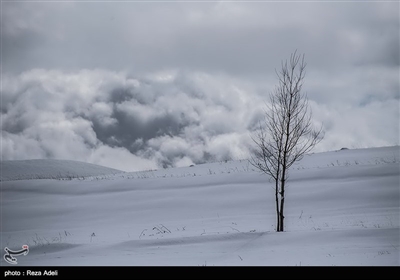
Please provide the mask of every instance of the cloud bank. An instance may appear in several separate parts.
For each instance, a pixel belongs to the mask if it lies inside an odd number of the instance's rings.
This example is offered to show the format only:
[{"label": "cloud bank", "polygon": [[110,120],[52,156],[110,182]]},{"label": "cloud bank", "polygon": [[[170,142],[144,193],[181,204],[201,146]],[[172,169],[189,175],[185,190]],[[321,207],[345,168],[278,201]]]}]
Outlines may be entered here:
[{"label": "cloud bank", "polygon": [[223,160],[233,158],[242,158],[248,156],[248,129],[252,127],[260,114],[259,97],[249,98],[245,91],[233,84],[229,85],[228,77],[214,78],[205,74],[186,75],[181,73],[163,73],[141,78],[132,78],[125,74],[100,70],[84,70],[77,73],[64,73],[57,71],[33,70],[14,77],[7,76],[3,78],[2,129],[2,159],[23,159],[28,155],[32,158],[53,158],[76,159],[131,170],[186,165],[203,162],[207,160]]},{"label": "cloud bank", "polygon": [[[166,71],[141,77],[133,77],[126,73],[103,70],[82,70],[73,74],[54,70],[35,69],[18,75],[7,75],[3,77],[1,150],[3,160],[42,158],[75,159],[131,171],[176,166],[185,166],[204,162],[248,158],[252,143],[250,135],[257,127],[262,117],[268,95],[268,84],[258,85],[225,75],[211,75],[204,73],[185,73],[177,71]],[[326,138],[318,147],[320,151],[344,146],[357,147],[398,144],[398,130],[388,133],[396,124],[399,105],[392,101],[397,97],[381,94],[382,100],[376,100],[367,94],[355,100],[364,100],[363,104],[351,104],[352,95],[348,97],[349,104],[344,108],[341,103],[322,104],[310,99],[316,125],[324,123]],[[312,92],[323,85],[316,84]]]}]

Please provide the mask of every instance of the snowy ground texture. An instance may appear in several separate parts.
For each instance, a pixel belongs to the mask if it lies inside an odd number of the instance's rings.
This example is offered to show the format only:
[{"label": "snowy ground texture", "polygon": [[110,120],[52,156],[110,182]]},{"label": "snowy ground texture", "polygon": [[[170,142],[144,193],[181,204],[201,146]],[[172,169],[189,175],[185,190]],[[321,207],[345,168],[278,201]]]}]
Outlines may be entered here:
[{"label": "snowy ground texture", "polygon": [[114,174],[121,173],[122,171],[110,168],[92,164],[68,160],[61,160],[48,159],[44,160],[24,160],[6,161],[0,162],[0,181],[17,180],[42,179],[53,179],[66,180],[76,178],[78,179],[90,176],[98,176],[106,174]]},{"label": "snowy ground texture", "polygon": [[[84,164],[59,163],[57,169],[52,161],[37,161],[35,169],[26,167],[26,161],[2,162],[1,203],[1,246],[16,250],[26,243],[30,250],[28,255],[18,257],[18,265],[31,266],[98,266],[102,265],[131,266],[247,266],[400,266],[399,239],[400,147],[389,147],[338,151],[308,155],[291,169],[286,195],[286,232],[275,233],[275,209],[273,188],[267,177],[257,172],[246,160],[212,163],[189,167],[130,173],[119,173],[115,170],[87,165],[93,173],[84,173]],[[2,257],[1,265],[8,266]],[[66,174],[64,166],[69,168]]]}]

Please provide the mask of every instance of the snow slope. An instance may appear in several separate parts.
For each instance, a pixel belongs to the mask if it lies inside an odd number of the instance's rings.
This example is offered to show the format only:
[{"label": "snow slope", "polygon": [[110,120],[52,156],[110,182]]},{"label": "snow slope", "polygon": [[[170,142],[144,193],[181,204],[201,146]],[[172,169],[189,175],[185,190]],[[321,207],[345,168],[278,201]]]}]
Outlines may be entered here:
[{"label": "snow slope", "polygon": [[[28,255],[18,257],[18,264],[28,266],[74,265],[121,265],[134,266],[171,265],[210,266],[214,265],[309,266],[349,265],[354,266],[400,266],[399,240],[400,146],[392,147],[337,151],[308,155],[291,169],[286,196],[286,231],[282,233],[275,232],[275,208],[272,184],[265,175],[259,173],[245,160],[205,164],[196,166],[134,173],[126,173],[81,179],[63,180],[48,179],[7,181],[1,182],[1,246],[16,250],[26,243],[30,250]],[[2,258],[1,265],[8,265]]]},{"label": "snow slope", "polygon": [[42,159],[36,159],[32,160],[26,160],[4,161],[0,162],[0,181],[16,180],[39,179],[69,179],[82,177],[115,174],[123,172],[123,171],[118,170],[93,164],[76,161],[68,160]]}]

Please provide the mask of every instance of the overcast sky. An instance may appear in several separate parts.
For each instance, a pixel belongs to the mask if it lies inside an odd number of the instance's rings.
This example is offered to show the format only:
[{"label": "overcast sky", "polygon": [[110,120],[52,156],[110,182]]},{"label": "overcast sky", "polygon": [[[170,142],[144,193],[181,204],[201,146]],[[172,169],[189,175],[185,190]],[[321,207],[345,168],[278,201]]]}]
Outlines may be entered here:
[{"label": "overcast sky", "polygon": [[399,145],[399,28],[399,2],[223,2],[55,2],[10,2],[1,2],[2,83],[1,88],[1,160],[44,158],[80,160],[129,171],[175,166],[182,166],[209,161],[248,158],[251,144],[250,134],[257,126],[269,96],[278,82],[275,72],[294,50],[305,54],[307,69],[303,90],[307,92],[315,126],[324,125],[325,139],[315,148],[315,152],[336,150],[343,147],[358,148]]}]

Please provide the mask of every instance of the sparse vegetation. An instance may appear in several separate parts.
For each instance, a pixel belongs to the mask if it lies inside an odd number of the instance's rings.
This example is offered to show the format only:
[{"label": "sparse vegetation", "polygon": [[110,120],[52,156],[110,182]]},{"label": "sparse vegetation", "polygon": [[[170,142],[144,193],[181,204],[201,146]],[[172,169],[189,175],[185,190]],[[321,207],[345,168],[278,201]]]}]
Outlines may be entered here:
[{"label": "sparse vegetation", "polygon": [[25,242],[29,245],[40,246],[44,246],[52,244],[60,243],[64,243],[67,242],[68,236],[71,236],[71,233],[65,230],[64,231],[63,233],[59,232],[58,235],[51,237],[40,236],[38,233],[35,233],[35,236],[31,238],[32,241],[27,240],[27,242]]}]

